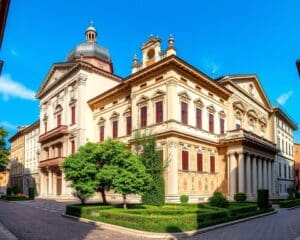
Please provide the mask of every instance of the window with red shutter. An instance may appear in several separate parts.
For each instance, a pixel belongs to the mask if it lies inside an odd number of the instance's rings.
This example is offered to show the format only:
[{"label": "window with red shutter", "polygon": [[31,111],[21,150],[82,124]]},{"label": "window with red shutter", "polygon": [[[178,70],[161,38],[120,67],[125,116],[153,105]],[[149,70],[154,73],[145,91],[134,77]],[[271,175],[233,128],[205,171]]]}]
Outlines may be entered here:
[{"label": "window with red shutter", "polygon": [[213,114],[209,114],[209,132],[214,133],[214,115]]},{"label": "window with red shutter", "polygon": [[71,153],[74,154],[75,152],[75,142],[73,139],[71,142]]},{"label": "window with red shutter", "polygon": [[145,107],[141,107],[141,127],[146,127],[147,125],[147,106],[143,106]]},{"label": "window with red shutter", "polygon": [[75,106],[72,106],[71,109],[71,123],[73,126],[76,122],[76,110]]},{"label": "window with red shutter", "polygon": [[202,153],[198,153],[197,156],[197,171],[199,172],[203,172],[203,157]]},{"label": "window with red shutter", "polygon": [[104,135],[105,131],[104,133],[105,129],[104,125],[103,125],[101,126],[100,127],[100,141],[104,141]]},{"label": "window with red shutter", "polygon": [[113,139],[114,139],[118,137],[118,121],[113,121]]},{"label": "window with red shutter", "polygon": [[210,156],[210,171],[211,173],[215,173],[215,157],[214,156]]},{"label": "window with red shutter", "polygon": [[127,131],[126,129],[127,135],[131,135],[132,127],[131,116],[128,116],[126,119],[126,125]]},{"label": "window with red shutter", "polygon": [[58,114],[57,117],[57,127],[61,126],[61,114]]},{"label": "window with red shutter", "polygon": [[224,120],[222,117],[220,120],[220,133],[223,134],[224,134]]},{"label": "window with red shutter", "polygon": [[198,129],[202,129],[202,110],[198,108],[196,110],[196,126]]},{"label": "window with red shutter", "polygon": [[161,100],[160,102],[156,102],[156,123],[160,123],[163,122],[163,103]]},{"label": "window with red shutter", "polygon": [[188,124],[188,104],[184,102],[181,102],[181,122],[184,124]]},{"label": "window with red shutter", "polygon": [[188,151],[182,151],[182,170],[184,171],[188,171],[189,169],[189,160]]}]

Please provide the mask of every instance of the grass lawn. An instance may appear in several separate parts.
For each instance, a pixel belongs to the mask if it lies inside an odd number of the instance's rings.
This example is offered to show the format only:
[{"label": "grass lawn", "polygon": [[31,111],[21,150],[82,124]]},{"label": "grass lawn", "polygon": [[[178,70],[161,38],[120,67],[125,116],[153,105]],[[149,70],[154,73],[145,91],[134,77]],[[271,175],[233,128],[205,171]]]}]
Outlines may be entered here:
[{"label": "grass lawn", "polygon": [[272,210],[257,210],[256,204],[248,203],[230,203],[228,209],[212,207],[208,204],[169,204],[159,207],[147,205],[129,205],[127,209],[123,209],[122,206],[102,205],[89,205],[85,206],[79,205],[71,205],[67,206],[66,213],[75,216],[117,225],[121,226],[145,231],[158,232],[180,232],[198,229],[204,227],[234,220],[263,213]]}]

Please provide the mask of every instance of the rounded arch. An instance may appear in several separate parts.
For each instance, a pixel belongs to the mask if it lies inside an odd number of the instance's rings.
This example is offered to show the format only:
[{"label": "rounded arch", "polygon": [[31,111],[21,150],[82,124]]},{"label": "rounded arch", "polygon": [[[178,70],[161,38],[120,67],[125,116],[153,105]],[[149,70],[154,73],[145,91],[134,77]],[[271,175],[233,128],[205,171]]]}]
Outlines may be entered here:
[{"label": "rounded arch", "polygon": [[155,57],[155,50],[152,48],[147,51],[147,56],[148,60],[153,60]]}]

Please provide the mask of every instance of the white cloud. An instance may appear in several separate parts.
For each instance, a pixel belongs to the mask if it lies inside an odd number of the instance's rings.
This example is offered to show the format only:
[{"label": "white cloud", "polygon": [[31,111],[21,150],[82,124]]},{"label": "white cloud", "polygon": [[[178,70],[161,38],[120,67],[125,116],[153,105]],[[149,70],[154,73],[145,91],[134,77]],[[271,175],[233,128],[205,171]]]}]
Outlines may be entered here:
[{"label": "white cloud", "polygon": [[276,101],[281,105],[283,106],[287,101],[293,94],[293,90],[292,92],[291,90],[287,92],[282,94],[278,97]]},{"label": "white cloud", "polygon": [[2,75],[4,76],[0,76],[0,94],[2,94],[3,98],[5,101],[9,99],[9,97],[13,97],[30,100],[35,100],[35,93],[33,90],[29,89],[20,83],[13,81],[9,75]]},{"label": "white cloud", "polygon": [[0,123],[0,127],[4,127],[4,128],[9,130],[13,130],[17,129],[17,126],[9,122],[5,121],[1,121]]},{"label": "white cloud", "polygon": [[210,76],[215,77],[217,75],[218,71],[220,68],[220,67],[216,62],[214,57],[204,57],[206,58],[202,58],[202,61],[205,69],[208,71],[208,75],[212,75]]}]

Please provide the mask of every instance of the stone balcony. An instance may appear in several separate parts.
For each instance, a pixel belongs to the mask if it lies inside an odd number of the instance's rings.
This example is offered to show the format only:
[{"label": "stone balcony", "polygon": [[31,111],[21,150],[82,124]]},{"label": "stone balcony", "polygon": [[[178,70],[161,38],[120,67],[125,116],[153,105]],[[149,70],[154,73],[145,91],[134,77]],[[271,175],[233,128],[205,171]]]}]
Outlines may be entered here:
[{"label": "stone balcony", "polygon": [[61,125],[39,136],[39,141],[40,143],[44,143],[52,140],[53,139],[61,137],[68,134],[68,126],[64,125]]},{"label": "stone balcony", "polygon": [[220,135],[219,139],[219,143],[224,144],[236,142],[242,142],[246,145],[250,145],[256,147],[267,149],[276,153],[278,152],[278,149],[276,148],[276,144],[262,137],[257,135],[252,132],[242,129],[238,129],[234,130],[231,130],[226,132],[224,135]]},{"label": "stone balcony", "polygon": [[39,162],[39,166],[40,168],[47,167],[58,166],[63,162],[65,158],[63,157],[54,157],[56,158],[51,158],[43,160],[40,160]]}]

